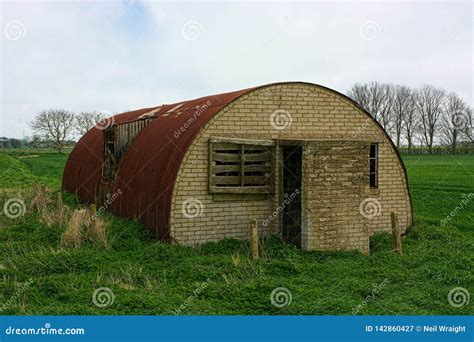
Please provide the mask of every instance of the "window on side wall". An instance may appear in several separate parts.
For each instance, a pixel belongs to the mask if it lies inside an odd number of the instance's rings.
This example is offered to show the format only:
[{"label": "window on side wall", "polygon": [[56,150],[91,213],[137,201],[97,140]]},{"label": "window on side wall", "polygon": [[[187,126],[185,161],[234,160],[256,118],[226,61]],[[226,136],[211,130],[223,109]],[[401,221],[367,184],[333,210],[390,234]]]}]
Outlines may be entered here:
[{"label": "window on side wall", "polygon": [[370,188],[378,188],[378,144],[373,142],[370,146],[369,160],[370,166],[369,178]]},{"label": "window on side wall", "polygon": [[154,119],[152,118],[146,117],[140,119],[118,124],[114,124],[103,130],[103,143],[104,141],[103,152],[102,177],[108,181],[114,181],[117,174],[120,162],[132,141],[141,131],[145,127]]},{"label": "window on side wall", "polygon": [[209,145],[209,193],[232,193],[237,194],[264,193],[274,193],[273,170],[274,143],[271,141],[247,141],[244,139],[231,139],[211,138]]},{"label": "window on side wall", "polygon": [[116,143],[115,126],[113,126],[108,128],[103,131],[104,142],[102,172],[102,177],[107,180],[113,180],[115,177],[117,161],[116,158]]}]

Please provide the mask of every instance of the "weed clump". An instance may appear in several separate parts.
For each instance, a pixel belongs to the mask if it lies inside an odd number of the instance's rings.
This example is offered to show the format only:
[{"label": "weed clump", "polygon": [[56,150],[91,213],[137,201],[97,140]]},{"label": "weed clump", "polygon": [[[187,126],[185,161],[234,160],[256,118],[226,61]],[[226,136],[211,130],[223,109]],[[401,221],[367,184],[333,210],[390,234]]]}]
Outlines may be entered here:
[{"label": "weed clump", "polygon": [[48,210],[48,206],[51,202],[51,201],[46,190],[45,186],[44,186],[37,183],[33,185],[32,189],[32,193],[33,197],[30,203],[30,208],[31,210],[35,210],[39,213],[41,214]]},{"label": "weed clump", "polygon": [[85,224],[90,220],[90,216],[87,210],[83,209],[79,209],[74,211],[69,221],[66,229],[61,237],[61,246],[68,247],[79,248],[83,241],[83,233]]},{"label": "weed clump", "polygon": [[87,228],[87,237],[89,241],[93,242],[106,249],[110,249],[110,246],[107,235],[107,227],[104,221],[96,217],[92,217],[90,223]]},{"label": "weed clump", "polygon": [[68,221],[67,227],[61,237],[61,246],[66,247],[79,248],[87,240],[100,246],[106,249],[110,248],[107,235],[107,226],[104,221],[92,214],[91,210],[87,209],[77,209],[72,213],[71,217]]}]

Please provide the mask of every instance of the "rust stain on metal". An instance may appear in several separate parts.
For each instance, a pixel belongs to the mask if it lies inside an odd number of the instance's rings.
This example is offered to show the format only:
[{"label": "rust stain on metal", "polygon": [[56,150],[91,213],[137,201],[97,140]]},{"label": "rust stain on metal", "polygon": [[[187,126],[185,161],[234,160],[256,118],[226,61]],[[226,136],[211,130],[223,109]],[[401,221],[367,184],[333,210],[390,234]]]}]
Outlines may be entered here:
[{"label": "rust stain on metal", "polygon": [[[138,219],[147,227],[157,234],[162,241],[170,241],[169,222],[173,188],[181,162],[187,150],[203,126],[220,110],[240,96],[256,88],[252,88],[239,91],[204,97],[188,101],[137,110],[117,115],[113,119],[114,125],[104,131],[94,127],[82,137],[73,150],[66,164],[63,177],[63,189],[76,194],[84,202],[102,204],[106,194],[122,193],[109,205],[108,210],[119,216],[132,219]],[[123,153],[118,153],[119,160],[113,161],[117,165],[111,165],[111,159],[104,160],[104,155],[107,150],[107,142],[104,136],[111,138],[115,147],[123,148]],[[108,129],[115,134],[107,135]],[[136,124],[141,121],[147,124]]]}]

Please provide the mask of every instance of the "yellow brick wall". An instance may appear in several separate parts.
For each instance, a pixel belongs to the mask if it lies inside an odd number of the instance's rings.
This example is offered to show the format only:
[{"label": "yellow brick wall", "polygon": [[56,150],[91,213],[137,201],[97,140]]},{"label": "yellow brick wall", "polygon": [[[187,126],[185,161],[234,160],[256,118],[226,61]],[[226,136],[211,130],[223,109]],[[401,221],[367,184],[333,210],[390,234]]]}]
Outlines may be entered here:
[{"label": "yellow brick wall", "polygon": [[[228,238],[247,238],[250,219],[255,219],[259,221],[262,233],[277,233],[282,230],[278,217],[263,228],[262,222],[269,217],[277,207],[281,197],[279,182],[281,162],[275,157],[275,194],[264,196],[233,196],[231,202],[208,192],[208,142],[210,137],[231,137],[235,138],[305,140],[347,140],[359,140],[367,142],[379,142],[379,186],[377,190],[366,189],[368,194],[380,202],[381,206],[379,215],[370,219],[367,230],[369,235],[379,231],[390,231],[390,212],[397,212],[403,232],[411,222],[411,210],[405,176],[394,150],[381,129],[363,112],[345,98],[327,89],[314,85],[299,83],[287,83],[260,88],[241,97],[226,107],[206,125],[187,151],[174,186],[170,220],[171,234],[178,243],[191,245]],[[275,129],[271,122],[271,115],[277,110],[287,111],[291,117],[291,125],[281,130]],[[183,214],[183,205],[193,205],[198,211],[190,217]],[[280,156],[280,149],[276,146],[276,156]],[[310,244],[307,249],[317,248]],[[353,245],[355,249],[361,249],[360,246]]]},{"label": "yellow brick wall", "polygon": [[320,141],[308,142],[303,148],[303,182],[302,186],[303,198],[302,209],[305,214],[302,221],[302,245],[303,249],[334,250],[344,250],[357,249],[365,253],[369,252],[369,235],[368,228],[371,223],[367,215],[361,215],[360,203],[370,196],[369,189],[369,161],[367,157],[369,153],[370,142],[350,140],[318,140]]}]

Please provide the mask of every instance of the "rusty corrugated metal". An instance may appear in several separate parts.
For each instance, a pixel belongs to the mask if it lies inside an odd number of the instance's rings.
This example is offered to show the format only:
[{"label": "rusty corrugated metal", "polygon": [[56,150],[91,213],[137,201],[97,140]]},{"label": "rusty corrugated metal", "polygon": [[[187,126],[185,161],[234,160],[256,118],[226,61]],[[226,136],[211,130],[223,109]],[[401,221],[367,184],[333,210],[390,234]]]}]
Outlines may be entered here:
[{"label": "rusty corrugated metal", "polygon": [[[64,170],[62,184],[63,190],[77,194],[80,199],[86,203],[94,203],[96,195],[98,191],[101,179],[101,174],[103,158],[103,130],[94,127],[87,132],[78,142],[75,146],[68,159]],[[125,113],[114,116],[112,122],[119,123],[131,120],[157,107],[146,108]]]},{"label": "rusty corrugated metal", "polygon": [[102,169],[104,145],[103,131],[96,128],[91,129],[77,144],[73,150],[65,167],[63,179],[63,189],[77,194],[80,199],[87,203],[100,202],[103,197],[103,192],[115,193],[120,189],[121,193],[108,208],[113,213],[124,218],[139,218],[144,225],[153,231],[164,241],[169,241],[169,222],[173,188],[177,173],[185,153],[202,127],[220,110],[240,96],[256,88],[251,88],[240,91],[210,96],[188,101],[133,111],[115,116],[113,120],[118,127],[124,123],[136,120],[143,116],[152,115],[153,119],[131,142],[122,158],[114,184],[102,179]]}]

